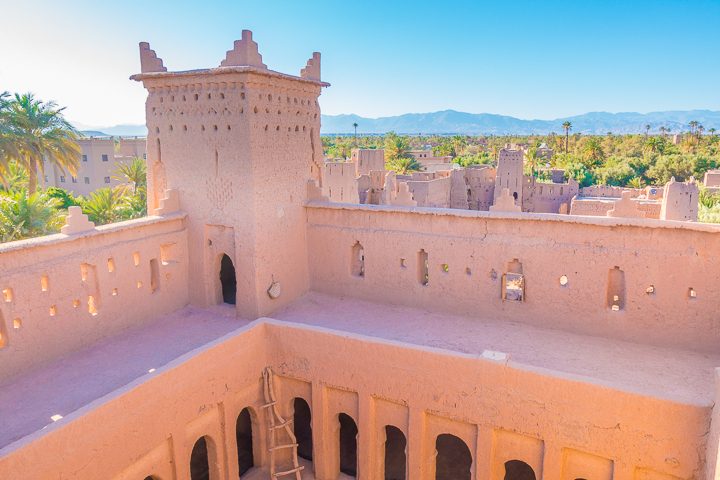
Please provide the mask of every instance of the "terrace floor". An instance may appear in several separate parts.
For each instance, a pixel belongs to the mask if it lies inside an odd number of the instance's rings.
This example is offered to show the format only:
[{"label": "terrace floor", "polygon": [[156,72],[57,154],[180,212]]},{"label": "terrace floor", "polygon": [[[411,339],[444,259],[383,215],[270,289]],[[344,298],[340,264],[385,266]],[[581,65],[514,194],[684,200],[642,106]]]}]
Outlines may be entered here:
[{"label": "terrace floor", "polygon": [[[312,292],[271,316],[275,319],[317,326],[390,340],[472,354],[481,354],[486,350],[508,353],[512,364],[549,371],[616,389],[694,405],[709,406],[713,404],[715,387],[714,370],[720,363],[720,355],[710,355],[642,345],[537,328],[526,325],[430,312],[416,308],[388,305]],[[220,306],[207,309],[187,307],[143,326],[105,340],[89,348],[73,353],[50,364],[0,384],[0,448],[5,446],[52,423],[51,416],[58,414],[64,416],[146,374],[150,369],[162,366],[186,353],[246,325],[249,321],[236,318],[232,306]]]}]

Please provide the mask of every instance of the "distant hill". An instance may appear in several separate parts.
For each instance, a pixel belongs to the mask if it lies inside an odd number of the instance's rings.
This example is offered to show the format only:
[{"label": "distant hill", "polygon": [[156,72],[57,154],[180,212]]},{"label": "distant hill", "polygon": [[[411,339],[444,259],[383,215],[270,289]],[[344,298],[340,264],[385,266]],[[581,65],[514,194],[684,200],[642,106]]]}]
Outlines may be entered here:
[{"label": "distant hill", "polygon": [[125,137],[142,136],[142,137],[147,136],[147,129],[145,125],[134,125],[130,124],[110,126],[96,126],[83,124],[79,122],[71,122],[83,135],[90,136],[121,136]]},{"label": "distant hill", "polygon": [[[562,133],[562,123],[569,120],[572,124],[572,133],[604,135],[609,132],[616,134],[643,133],[647,124],[651,125],[651,132],[658,133],[661,126],[669,128],[671,133],[677,133],[688,130],[688,123],[693,120],[700,122],[706,129],[713,128],[720,130],[720,111],[701,110],[652,112],[644,114],[632,112],[611,113],[605,112],[592,112],[581,115],[551,120],[528,120],[507,116],[485,113],[475,114],[449,110],[428,113],[412,113],[396,116],[376,118],[365,118],[354,114],[322,115],[321,134],[348,134],[353,132],[353,123],[358,123],[358,134],[381,134],[391,131],[407,134],[443,134],[496,135],[511,134],[516,135]],[[147,136],[146,125],[122,125],[103,127],[74,124],[83,131],[93,132],[93,136],[105,135],[122,136]]]},{"label": "distant hill", "polygon": [[511,134],[512,135],[562,133],[562,122],[569,121],[573,124],[572,132],[587,134],[605,134],[609,132],[616,134],[639,133],[644,132],[646,123],[651,126],[651,132],[658,132],[661,125],[676,133],[688,130],[688,122],[695,120],[701,123],[706,130],[712,127],[720,130],[720,112],[707,110],[676,111],[654,112],[643,114],[632,112],[613,113],[603,112],[592,112],[581,115],[551,120],[526,120],[513,117],[486,113],[476,114],[447,110],[429,113],[413,113],[390,117],[366,118],[351,114],[331,115],[323,115],[321,132],[325,134],[353,133],[353,123],[358,123],[358,133],[368,134],[377,134],[391,131],[408,134],[492,134],[496,135]]}]

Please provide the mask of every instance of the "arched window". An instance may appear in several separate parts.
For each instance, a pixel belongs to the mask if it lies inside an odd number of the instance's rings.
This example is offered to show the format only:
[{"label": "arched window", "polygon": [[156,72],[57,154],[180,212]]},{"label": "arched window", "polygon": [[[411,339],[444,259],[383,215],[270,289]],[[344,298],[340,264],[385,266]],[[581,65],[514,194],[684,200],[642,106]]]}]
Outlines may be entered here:
[{"label": "arched window", "polygon": [[223,302],[234,305],[236,302],[236,292],[237,286],[235,269],[232,261],[227,254],[223,254],[220,267],[220,278]]},{"label": "arched window", "polygon": [[293,403],[294,410],[293,419],[294,433],[298,444],[297,453],[302,458],[312,461],[313,455],[312,430],[311,423],[311,411],[307,402],[301,398],[294,398]]},{"label": "arched window", "polygon": [[338,418],[340,425],[340,468],[341,472],[351,476],[356,476],[357,472],[357,439],[358,429],[355,422],[352,417],[344,413],[340,413]]},{"label": "arched window", "polygon": [[406,480],[406,438],[403,432],[398,428],[388,424],[385,428],[386,438],[385,447],[384,476],[385,480]]},{"label": "arched window", "polygon": [[254,466],[253,451],[252,420],[250,410],[245,407],[240,413],[236,421],[236,443],[237,449],[239,474],[242,475]]},{"label": "arched window", "polygon": [[533,470],[527,463],[517,460],[512,460],[505,463],[505,473],[504,480],[536,480],[535,472]]},{"label": "arched window", "polygon": [[450,434],[440,434],[436,440],[436,480],[471,480],[472,455],[466,444],[459,438]]},{"label": "arched window", "polygon": [[191,480],[210,480],[209,466],[208,447],[206,437],[202,436],[197,440],[191,452],[190,465]]}]

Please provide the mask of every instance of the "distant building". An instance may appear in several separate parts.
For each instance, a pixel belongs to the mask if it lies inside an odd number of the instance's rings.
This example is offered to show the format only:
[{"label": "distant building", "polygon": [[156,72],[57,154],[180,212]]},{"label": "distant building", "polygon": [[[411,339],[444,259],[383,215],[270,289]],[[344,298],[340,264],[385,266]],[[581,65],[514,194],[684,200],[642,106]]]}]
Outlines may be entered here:
[{"label": "distant building", "polygon": [[142,137],[88,137],[77,140],[81,150],[78,173],[74,176],[56,166],[45,163],[44,185],[60,187],[69,191],[76,195],[87,195],[103,187],[113,187],[119,185],[120,181],[114,178],[118,165],[123,162],[128,162],[137,157],[146,159],[146,139]]}]

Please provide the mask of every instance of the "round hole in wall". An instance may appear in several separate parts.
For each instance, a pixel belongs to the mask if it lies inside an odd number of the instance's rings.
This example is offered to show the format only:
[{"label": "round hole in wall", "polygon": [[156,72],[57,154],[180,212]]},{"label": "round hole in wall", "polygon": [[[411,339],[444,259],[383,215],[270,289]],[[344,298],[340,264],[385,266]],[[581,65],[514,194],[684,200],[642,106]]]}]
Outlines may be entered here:
[{"label": "round hole in wall", "polygon": [[160,131],[159,127],[156,127],[155,129],[155,133],[158,134],[160,133]]},{"label": "round hole in wall", "polygon": [[197,94],[194,94],[194,98],[196,101],[199,100],[199,94],[195,93]]},{"label": "round hole in wall", "polygon": [[568,283],[568,278],[566,275],[562,275],[559,280],[560,285],[562,286],[566,286]]},{"label": "round hole in wall", "polygon": [[258,113],[258,108],[256,107],[254,107],[254,113],[258,114],[256,113]]},{"label": "round hole in wall", "polygon": [[184,131],[187,131],[188,129],[187,125],[184,125],[183,128]]},{"label": "round hole in wall", "polygon": [[214,131],[217,131],[218,130],[218,126],[216,125],[213,126]]}]

